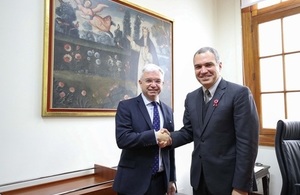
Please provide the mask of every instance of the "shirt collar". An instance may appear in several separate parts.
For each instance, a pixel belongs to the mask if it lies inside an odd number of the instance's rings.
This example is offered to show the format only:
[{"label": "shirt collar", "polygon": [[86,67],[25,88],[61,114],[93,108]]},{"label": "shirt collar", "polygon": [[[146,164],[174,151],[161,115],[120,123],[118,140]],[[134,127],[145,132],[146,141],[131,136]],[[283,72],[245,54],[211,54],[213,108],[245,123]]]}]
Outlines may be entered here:
[{"label": "shirt collar", "polygon": [[[221,76],[220,76],[213,86],[208,89],[211,95],[211,97],[213,97],[216,90],[222,78]],[[207,89],[204,87],[202,87],[203,93],[204,91],[204,94]]]},{"label": "shirt collar", "polygon": [[[142,93],[141,94],[142,98],[146,106],[150,104],[151,104],[152,101],[148,100],[146,96]],[[158,96],[157,99],[155,101],[159,106],[160,102],[159,97]]]}]

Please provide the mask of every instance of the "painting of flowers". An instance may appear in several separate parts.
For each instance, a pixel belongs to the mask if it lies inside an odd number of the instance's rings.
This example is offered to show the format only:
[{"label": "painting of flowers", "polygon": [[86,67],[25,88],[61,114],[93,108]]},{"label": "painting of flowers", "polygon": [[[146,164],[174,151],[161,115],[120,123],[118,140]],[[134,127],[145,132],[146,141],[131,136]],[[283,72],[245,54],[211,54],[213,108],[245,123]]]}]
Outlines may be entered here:
[{"label": "painting of flowers", "polygon": [[113,116],[119,101],[133,97],[141,93],[138,85],[138,81],[142,67],[148,63],[154,63],[162,67],[165,72],[165,83],[160,98],[172,108],[173,72],[172,58],[173,48],[172,41],[173,25],[172,20],[141,7],[124,1],[108,0],[46,0],[44,64],[43,105],[42,116]]}]

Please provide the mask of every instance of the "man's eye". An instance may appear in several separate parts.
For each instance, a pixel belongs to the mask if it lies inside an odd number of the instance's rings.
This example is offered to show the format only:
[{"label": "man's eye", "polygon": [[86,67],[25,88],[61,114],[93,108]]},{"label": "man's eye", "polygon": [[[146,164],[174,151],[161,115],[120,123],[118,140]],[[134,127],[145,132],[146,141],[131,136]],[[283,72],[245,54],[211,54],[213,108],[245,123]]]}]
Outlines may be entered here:
[{"label": "man's eye", "polygon": [[149,84],[155,82],[153,83],[160,84],[161,82],[161,80],[145,80],[145,82]]}]

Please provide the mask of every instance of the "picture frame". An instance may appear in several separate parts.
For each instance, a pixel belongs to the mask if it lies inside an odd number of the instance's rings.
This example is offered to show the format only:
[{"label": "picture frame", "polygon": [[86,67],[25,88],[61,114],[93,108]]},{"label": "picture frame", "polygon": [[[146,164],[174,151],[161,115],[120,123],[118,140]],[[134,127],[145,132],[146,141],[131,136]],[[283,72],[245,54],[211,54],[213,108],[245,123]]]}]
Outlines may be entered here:
[{"label": "picture frame", "polygon": [[163,89],[159,98],[173,109],[173,20],[148,9],[123,0],[45,0],[44,51],[43,68],[42,117],[69,116],[114,116],[119,101],[137,96],[140,92],[138,81],[141,67],[148,63],[153,63],[161,66],[165,73],[165,77]]}]

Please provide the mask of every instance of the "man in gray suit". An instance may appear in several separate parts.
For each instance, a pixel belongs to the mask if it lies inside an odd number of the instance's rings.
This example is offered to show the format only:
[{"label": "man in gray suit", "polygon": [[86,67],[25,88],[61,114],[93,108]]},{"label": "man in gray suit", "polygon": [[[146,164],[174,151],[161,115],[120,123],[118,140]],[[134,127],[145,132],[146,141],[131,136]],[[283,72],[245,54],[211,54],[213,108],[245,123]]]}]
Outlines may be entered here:
[{"label": "man in gray suit", "polygon": [[[163,148],[159,149],[158,143],[170,135],[161,133],[162,130],[174,132],[173,113],[172,109],[159,99],[159,95],[163,87],[164,81],[164,72],[159,66],[152,64],[147,64],[143,68],[139,82],[142,93],[136,97],[119,102],[116,115],[116,141],[118,146],[122,151],[115,178],[113,188],[119,195],[167,195],[174,195],[176,190],[175,182],[176,180],[174,151],[167,148]],[[152,170],[155,159],[155,151],[158,153],[157,170]],[[154,116],[157,107],[157,113],[155,118],[161,122],[154,124]]]},{"label": "man in gray suit", "polygon": [[245,86],[240,85],[229,82],[223,79],[220,74],[222,67],[218,53],[215,49],[209,47],[205,47],[198,50],[195,54],[193,59],[195,75],[197,79],[203,86],[187,94],[185,102],[185,110],[183,118],[183,126],[179,131],[171,132],[172,144],[172,148],[178,147],[188,143],[194,141],[194,150],[192,154],[191,173],[191,183],[194,195],[246,195],[250,193],[253,183],[253,172],[258,149],[258,141],[259,123],[257,109],[250,90]]}]

